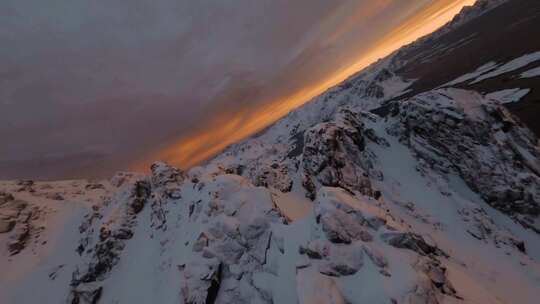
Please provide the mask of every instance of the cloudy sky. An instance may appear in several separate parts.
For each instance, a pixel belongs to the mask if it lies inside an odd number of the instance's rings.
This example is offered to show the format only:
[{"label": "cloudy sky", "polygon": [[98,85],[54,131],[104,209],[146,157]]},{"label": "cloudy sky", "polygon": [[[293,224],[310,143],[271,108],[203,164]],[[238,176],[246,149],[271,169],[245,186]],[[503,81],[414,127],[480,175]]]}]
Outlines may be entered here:
[{"label": "cloudy sky", "polygon": [[164,158],[178,165],[187,166],[262,127],[336,82],[401,45],[433,30],[472,0],[153,0],[1,0],[0,6],[0,178],[32,177],[37,178],[56,178],[105,176],[117,170],[133,168],[154,158]]}]

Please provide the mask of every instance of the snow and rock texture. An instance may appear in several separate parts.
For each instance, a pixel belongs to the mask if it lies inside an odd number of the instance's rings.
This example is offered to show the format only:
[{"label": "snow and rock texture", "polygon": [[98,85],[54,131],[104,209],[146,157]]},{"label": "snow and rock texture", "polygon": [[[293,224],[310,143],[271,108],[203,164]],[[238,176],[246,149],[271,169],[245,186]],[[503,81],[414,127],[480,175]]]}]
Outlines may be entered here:
[{"label": "snow and rock texture", "polygon": [[540,133],[540,124],[537,118],[540,114],[540,78],[536,77],[540,64],[539,56],[540,40],[530,38],[540,36],[540,1],[509,0],[507,1],[478,1],[476,5],[463,11],[455,20],[434,33],[411,44],[397,51],[392,57],[397,66],[396,73],[400,77],[418,80],[410,86],[410,91],[405,97],[410,97],[442,87],[457,87],[486,94],[521,88],[520,93],[508,98],[509,103],[505,105],[511,112],[519,117],[538,137]]},{"label": "snow and rock texture", "polygon": [[[2,182],[0,197],[0,237],[1,251],[0,302],[5,303],[424,303],[535,303],[540,290],[540,154],[536,138],[498,102],[474,92],[458,89],[440,89],[376,107],[376,96],[368,107],[345,92],[355,86],[329,92],[344,102],[323,97],[304,108],[299,109],[258,136],[234,146],[204,166],[184,172],[162,163],[153,164],[151,176],[124,173],[102,182],[72,181],[43,183],[30,181]],[[383,92],[379,101],[387,100],[379,80]]]},{"label": "snow and rock texture", "polygon": [[[504,107],[506,93],[486,95],[450,86],[414,94],[410,91],[416,82],[399,76],[399,52],[356,75],[295,111],[258,135],[233,146],[204,165],[185,172],[157,161],[148,176],[122,172],[107,181],[82,181],[36,182],[28,180],[0,182],[0,303],[310,303],[395,303],[414,304],[457,303],[537,303],[540,292],[540,153],[537,137]],[[462,79],[474,79],[493,67],[493,63]]]}]

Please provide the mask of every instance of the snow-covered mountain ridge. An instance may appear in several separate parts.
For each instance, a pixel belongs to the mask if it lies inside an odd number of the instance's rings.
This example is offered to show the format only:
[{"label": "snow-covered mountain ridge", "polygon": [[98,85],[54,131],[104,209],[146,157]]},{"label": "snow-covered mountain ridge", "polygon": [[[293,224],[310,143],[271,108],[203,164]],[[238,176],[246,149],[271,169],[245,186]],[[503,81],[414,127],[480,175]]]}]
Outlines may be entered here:
[{"label": "snow-covered mountain ridge", "polygon": [[399,62],[390,56],[293,112],[258,135],[234,145],[204,165],[185,172],[156,161],[149,176],[121,172],[109,180],[44,182],[6,181],[0,183],[0,303],[376,303],[536,303],[540,290],[540,150],[536,136],[504,107],[497,96],[452,87],[438,88],[407,97],[412,81],[398,76]]}]

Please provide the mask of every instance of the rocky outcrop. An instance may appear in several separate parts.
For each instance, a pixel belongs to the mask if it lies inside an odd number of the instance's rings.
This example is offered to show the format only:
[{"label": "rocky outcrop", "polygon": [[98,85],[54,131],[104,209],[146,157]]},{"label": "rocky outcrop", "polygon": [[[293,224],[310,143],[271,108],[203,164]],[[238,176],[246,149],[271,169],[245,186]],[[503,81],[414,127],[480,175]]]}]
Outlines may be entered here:
[{"label": "rocky outcrop", "polygon": [[25,204],[20,201],[15,201],[13,195],[9,193],[4,192],[0,192],[0,233],[6,233],[12,230],[15,225],[18,216],[21,210],[25,208]]},{"label": "rocky outcrop", "polygon": [[372,236],[367,230],[368,225],[361,212],[345,205],[334,202],[331,204],[322,204],[318,200],[315,210],[317,218],[317,222],[321,224],[322,229],[328,239],[329,240],[334,243],[341,243],[350,244],[351,242],[361,240],[365,242],[368,242],[372,240]]},{"label": "rocky outcrop", "polygon": [[355,246],[337,245],[321,239],[309,242],[306,247],[301,246],[299,252],[302,254],[306,254],[310,259],[319,260],[317,269],[322,274],[329,276],[337,277],[353,275],[361,269],[364,263],[364,257],[362,249],[356,245]]},{"label": "rocky outcrop", "polygon": [[9,240],[7,244],[7,248],[11,256],[15,255],[24,250],[31,236],[31,234],[34,229],[33,221],[39,217],[39,210],[35,207],[29,207],[27,202],[15,199],[10,195],[3,195],[6,202],[0,205],[0,233],[9,233]]},{"label": "rocky outcrop", "polygon": [[421,236],[417,234],[411,233],[388,233],[381,236],[388,244],[397,248],[408,249],[416,252],[421,255],[448,256],[434,244],[430,244]]},{"label": "rocky outcrop", "polygon": [[402,141],[408,145],[420,159],[424,160],[433,169],[445,174],[456,171],[470,188],[479,193],[488,204],[512,217],[523,225],[540,233],[540,223],[536,220],[540,214],[540,153],[535,136],[518,122],[506,109],[492,101],[488,101],[475,93],[452,89],[446,89],[422,94],[399,105],[398,123],[389,129],[389,133],[399,135]]},{"label": "rocky outcrop", "polygon": [[164,162],[155,162],[150,167],[152,175],[151,180],[154,185],[166,185],[166,184],[182,182],[184,178],[183,172],[177,168],[173,167],[168,164]]},{"label": "rocky outcrop", "polygon": [[88,262],[77,267],[72,276],[70,292],[68,302],[73,303],[85,303],[94,304],[99,302],[103,288],[101,282],[106,279],[108,274],[119,261],[127,241],[133,237],[133,229],[137,223],[137,216],[143,209],[149,199],[151,192],[150,183],[145,180],[138,180],[124,192],[119,193],[120,198],[125,196],[126,202],[122,199],[115,201],[116,205],[100,207],[104,208],[116,208],[117,212],[112,212],[110,217],[104,218],[99,207],[94,208],[91,214],[87,216],[87,221],[78,229],[86,235],[80,240],[77,250],[80,256],[85,256]]},{"label": "rocky outcrop", "polygon": [[366,150],[365,128],[359,115],[347,109],[342,109],[335,117],[333,121],[321,123],[311,128],[305,132],[302,165],[304,173],[304,179],[303,184],[310,198],[315,199],[314,188],[318,185],[343,188],[358,191],[365,195],[373,195],[370,178],[372,171],[372,160],[376,157]]},{"label": "rocky outcrop", "polygon": [[250,175],[253,181],[254,185],[258,186],[269,187],[276,189],[282,192],[290,192],[293,186],[293,182],[289,175],[289,170],[287,166],[281,163],[275,162],[268,166],[261,166],[257,168],[252,168]]},{"label": "rocky outcrop", "polygon": [[[246,303],[257,300],[261,303],[271,303],[268,293],[263,290],[269,286],[258,286],[253,280],[254,273],[264,273],[272,270],[265,268],[268,261],[268,252],[271,246],[277,246],[272,240],[271,223],[279,223],[285,221],[280,216],[266,190],[250,186],[241,177],[223,176],[217,178],[212,184],[203,186],[199,191],[204,192],[208,189],[212,189],[217,185],[225,183],[231,185],[229,189],[220,187],[208,199],[198,202],[197,210],[190,214],[190,221],[197,223],[206,223],[193,244],[191,261],[179,267],[180,271],[185,279],[185,284],[182,288],[185,303],[214,303],[219,289],[220,300],[216,303]],[[267,198],[261,201],[237,201],[248,192],[254,191]]]},{"label": "rocky outcrop", "polygon": [[84,285],[80,285],[73,289],[68,299],[67,303],[72,304],[98,304],[103,292],[103,287],[99,286],[96,284],[86,284]]},{"label": "rocky outcrop", "polygon": [[[376,249],[371,248],[369,244],[374,241],[373,235],[382,226],[370,224],[378,221],[378,217],[370,213],[365,214],[357,207],[348,204],[342,198],[354,200],[344,190],[337,188],[322,188],[319,192],[315,204],[316,230],[320,230],[322,234],[315,237],[305,245],[299,247],[299,253],[310,259],[315,265],[317,270],[322,274],[335,277],[348,276],[353,275],[364,266],[364,252],[371,261],[383,271],[388,264],[386,258]],[[384,226],[384,220],[380,219]]]},{"label": "rocky outcrop", "polygon": [[0,206],[6,203],[14,200],[14,196],[10,193],[1,191],[0,194]]},{"label": "rocky outcrop", "polygon": [[27,202],[19,200],[13,200],[0,206],[0,233],[9,233],[9,239],[7,246],[10,255],[13,256],[18,254],[26,248],[30,240],[37,230],[33,222],[39,218],[40,214],[40,209],[37,207],[30,207]]},{"label": "rocky outcrop", "polygon": [[33,189],[34,183],[34,181],[32,180],[19,180],[16,185],[20,187],[15,191],[20,192],[35,192],[34,187]]}]

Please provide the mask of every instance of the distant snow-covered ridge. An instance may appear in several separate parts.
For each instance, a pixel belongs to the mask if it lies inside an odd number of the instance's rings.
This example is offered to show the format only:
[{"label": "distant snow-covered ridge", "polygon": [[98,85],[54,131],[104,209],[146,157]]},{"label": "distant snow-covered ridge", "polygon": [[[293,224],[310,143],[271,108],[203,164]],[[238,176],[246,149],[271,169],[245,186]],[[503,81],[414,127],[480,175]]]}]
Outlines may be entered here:
[{"label": "distant snow-covered ridge", "polygon": [[423,44],[428,44],[432,41],[437,39],[444,35],[449,33],[455,30],[469,22],[481,16],[503,4],[510,0],[477,0],[473,6],[465,6],[452,20],[434,32],[418,39],[412,43],[401,48],[398,52],[410,51],[416,48],[420,48]]}]

